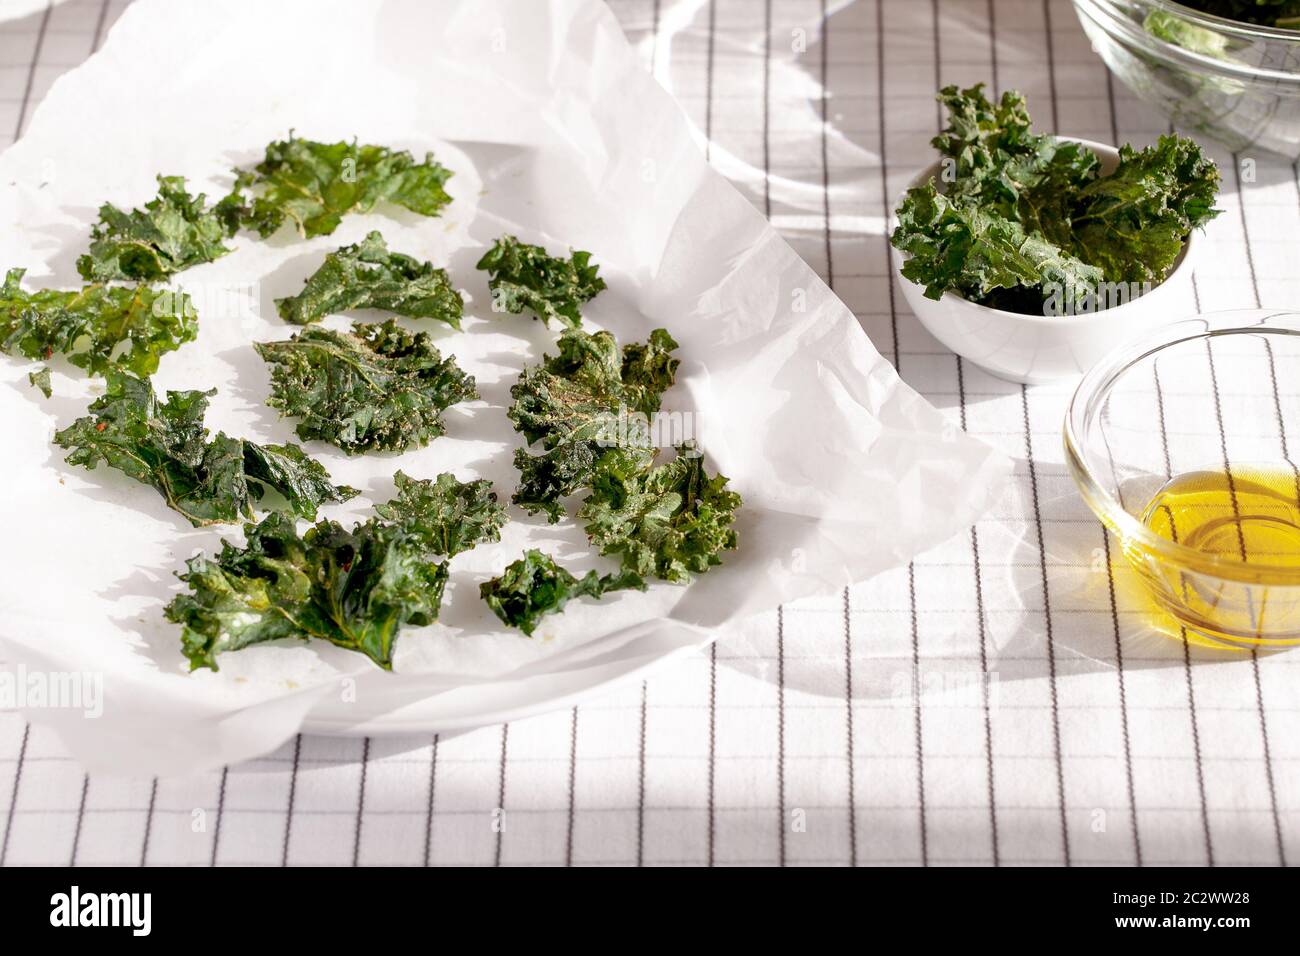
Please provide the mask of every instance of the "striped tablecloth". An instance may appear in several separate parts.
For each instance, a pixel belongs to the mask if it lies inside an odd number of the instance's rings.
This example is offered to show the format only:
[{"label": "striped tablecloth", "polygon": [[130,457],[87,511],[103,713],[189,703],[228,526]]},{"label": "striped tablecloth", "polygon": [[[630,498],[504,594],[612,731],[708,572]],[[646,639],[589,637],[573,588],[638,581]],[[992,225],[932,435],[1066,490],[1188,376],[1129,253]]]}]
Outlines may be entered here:
[{"label": "striped tablecloth", "polygon": [[[1147,143],[1166,125],[1110,79],[1064,0],[613,0],[612,6],[645,60],[697,124],[712,163],[758,205],[856,313],[878,350],[893,361],[903,378],[969,432],[1004,449],[1018,464],[1000,504],[974,527],[911,564],[834,597],[797,603],[723,633],[708,651],[574,709],[467,733],[401,741],[300,737],[260,760],[184,781],[87,777],[45,732],[0,714],[0,863],[155,864],[953,864],[1277,864],[1300,859],[1300,696],[1296,655],[1213,655],[1152,634],[1135,582],[1066,476],[1059,435],[1068,388],[1011,386],[955,358],[919,328],[892,284],[884,235],[890,199],[924,162],[942,118],[932,96],[940,84],[981,82],[1025,92],[1039,126],[1099,141]],[[1299,303],[1300,195],[1293,167],[1270,157],[1236,157],[1214,147],[1226,184],[1187,312]],[[0,137],[17,137],[51,82],[93,52],[124,6],[119,0],[75,0],[50,7],[12,0],[0,31]],[[1248,183],[1238,173],[1242,158],[1255,161]]]}]

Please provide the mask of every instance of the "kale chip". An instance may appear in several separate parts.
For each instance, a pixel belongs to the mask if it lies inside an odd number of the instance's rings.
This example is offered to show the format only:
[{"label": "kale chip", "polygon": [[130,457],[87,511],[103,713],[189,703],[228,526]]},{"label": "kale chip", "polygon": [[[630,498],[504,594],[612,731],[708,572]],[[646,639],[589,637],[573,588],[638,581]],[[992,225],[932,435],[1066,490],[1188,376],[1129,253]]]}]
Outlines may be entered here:
[{"label": "kale chip", "polygon": [[447,564],[432,562],[421,539],[396,526],[372,519],[348,531],[334,521],[321,521],[300,537],[290,517],[271,513],[258,524],[245,525],[247,544],[242,549],[224,541],[216,558],[199,555],[187,561],[187,571],[178,575],[191,590],[174,598],[164,611],[167,619],[182,626],[182,649],[193,670],[204,666],[217,671],[217,654],[279,639],[322,640],[364,654],[382,669],[391,670],[395,638],[404,625],[425,626],[437,619],[448,574]]},{"label": "kale chip", "polygon": [[237,210],[242,223],[266,238],[276,232],[288,218],[304,238],[332,234],[347,212],[369,213],[380,201],[393,203],[425,216],[436,216],[452,199],[443,187],[452,174],[429,154],[419,164],[408,151],[346,142],[327,144],[293,137],[269,143],[263,160],[251,171],[241,172],[231,195],[224,201],[227,210]]},{"label": "kale chip", "polygon": [[977,85],[966,90],[946,86],[937,97],[948,107],[949,126],[931,141],[945,159],[942,189],[934,180],[909,190],[897,212],[898,224],[890,241],[906,255],[902,276],[925,287],[925,295],[936,300],[949,291],[984,304],[1026,312],[1046,312],[1064,302],[1106,306],[1105,284],[1158,283],[1167,276],[1190,233],[1220,213],[1213,206],[1220,180],[1217,168],[1194,142],[1177,136],[1162,136],[1156,145],[1140,150],[1122,146],[1118,168],[1103,177],[1097,156],[1084,146],[1032,133],[1023,95],[1008,90],[995,105]]},{"label": "kale chip", "polygon": [[197,337],[197,316],[190,298],[183,293],[141,286],[130,288],[90,284],[77,291],[42,290],[29,294],[19,287],[25,269],[10,269],[0,290],[0,351],[42,361],[57,353],[66,355],[70,363],[94,375],[103,375],[111,368],[125,368],[142,377],[156,372],[161,355]]},{"label": "kale chip", "polygon": [[590,496],[585,500],[578,517],[587,521],[585,531],[603,555],[619,555],[626,570],[644,576],[653,576],[675,583],[683,583],[721,563],[720,552],[737,548],[737,534],[731,526],[742,499],[734,492],[726,490],[728,479],[722,476],[709,477],[704,469],[702,455],[690,445],[683,445],[674,459],[647,471],[638,457],[617,450],[602,457],[597,465]]},{"label": "kale chip", "polygon": [[460,369],[453,358],[443,358],[425,332],[411,333],[391,319],[381,324],[355,323],[351,334],[313,326],[294,335],[290,340],[254,344],[258,352],[272,367],[272,394],[268,404],[302,420],[295,430],[303,440],[318,439],[330,442],[350,455],[375,450],[402,450],[423,445],[445,432],[440,413],[455,403],[477,397],[474,380]]},{"label": "kale chip", "polygon": [[37,370],[29,373],[28,377],[29,383],[32,387],[37,388],[48,399],[52,396],[51,377],[51,371],[48,366],[43,366]]},{"label": "kale chip", "polygon": [[381,234],[372,230],[362,242],[344,247],[327,255],[321,267],[308,279],[302,292],[295,296],[275,300],[281,318],[290,323],[304,325],[316,322],[327,315],[360,308],[382,309],[415,318],[434,318],[459,329],[464,300],[452,286],[447,272],[403,254],[390,252]]},{"label": "kale chip", "polygon": [[398,495],[389,502],[375,506],[376,513],[382,518],[401,527],[431,553],[450,557],[472,548],[481,541],[499,541],[501,527],[506,523],[505,508],[498,501],[489,481],[481,479],[463,483],[450,473],[442,473],[434,480],[412,479],[399,470],[394,476]]},{"label": "kale chip", "polygon": [[500,620],[530,636],[545,615],[562,610],[569,600],[584,596],[596,599],[606,593],[626,589],[646,590],[646,584],[640,575],[627,571],[601,576],[594,569],[579,579],[556,563],[552,557],[538,550],[529,549],[523,557],[510,564],[501,575],[480,585],[480,595]]},{"label": "kale chip", "polygon": [[543,247],[519,242],[514,236],[504,235],[481,258],[475,268],[488,272],[494,310],[519,314],[527,307],[547,325],[554,319],[570,329],[581,326],[580,306],[606,287],[605,281],[597,276],[600,267],[589,265],[591,253],[577,250],[567,259],[549,256]]},{"label": "kale chip", "polygon": [[206,206],[203,193],[194,198],[187,191],[184,177],[158,175],[159,195],[141,208],[126,212],[107,202],[99,210],[99,221],[93,228],[90,251],[77,259],[77,269],[85,280],[100,282],[118,279],[151,282],[166,279],[173,274],[192,266],[212,261],[232,251],[222,243],[238,229],[238,218],[227,199],[213,207]]},{"label": "kale chip", "polygon": [[357,490],[332,484],[323,466],[294,445],[261,445],[219,433],[210,441],[203,421],[211,391],[169,391],[165,402],[159,401],[148,381],[111,369],[107,373],[107,392],[89,406],[90,414],[55,434],[55,445],[72,450],[66,461],[92,469],[101,462],[157,489],[169,506],[198,526],[253,518],[253,502],[261,499],[268,488],[280,493],[291,513],[313,521],[319,504],[350,499]]},{"label": "kale chip", "polygon": [[531,444],[540,441],[546,452],[536,458],[521,448],[514,459],[523,479],[512,500],[531,513],[545,511],[553,524],[564,515],[560,499],[588,484],[600,457],[611,448],[635,449],[647,466],[653,458],[648,416],[659,411],[662,393],[673,384],[680,361],[670,354],[678,345],[665,329],[653,330],[647,343],[630,344],[620,349],[612,334],[603,331],[592,334],[570,328],[561,335],[558,355],[544,357],[542,365],[525,369],[511,391],[513,402],[507,414]]}]

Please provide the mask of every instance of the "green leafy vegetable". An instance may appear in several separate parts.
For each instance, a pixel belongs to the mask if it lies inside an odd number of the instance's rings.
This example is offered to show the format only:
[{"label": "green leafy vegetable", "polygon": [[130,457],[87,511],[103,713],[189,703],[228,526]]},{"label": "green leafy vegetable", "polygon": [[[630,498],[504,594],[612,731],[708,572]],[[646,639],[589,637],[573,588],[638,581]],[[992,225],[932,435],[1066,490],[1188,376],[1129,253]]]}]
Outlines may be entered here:
[{"label": "green leafy vegetable", "polygon": [[321,521],[300,538],[290,517],[273,513],[257,524],[245,525],[247,546],[240,548],[225,542],[215,559],[200,554],[187,562],[187,571],[179,575],[192,592],[179,595],[166,607],[166,619],[182,625],[182,649],[194,670],[202,666],[217,670],[217,654],[279,639],[322,640],[365,655],[383,669],[391,670],[396,637],[404,625],[425,626],[437,619],[448,574],[446,563],[431,562],[421,540],[398,527],[372,519],[348,531],[333,521]]},{"label": "green leafy vegetable", "polygon": [[268,404],[303,420],[295,429],[300,438],[325,440],[352,454],[375,450],[402,450],[423,445],[445,432],[440,413],[455,403],[477,397],[473,378],[465,374],[451,357],[444,360],[425,332],[411,333],[391,319],[381,324],[355,323],[351,334],[310,326],[288,340],[255,344],[257,351],[272,367],[272,394]]},{"label": "green leafy vegetable", "polygon": [[606,287],[605,281],[597,276],[600,267],[589,265],[590,252],[574,251],[568,259],[549,256],[543,247],[519,242],[514,236],[504,235],[478,261],[477,268],[488,272],[494,309],[517,314],[528,308],[547,325],[554,319],[570,329],[581,326],[580,306]]},{"label": "green leafy vegetable", "polygon": [[31,386],[36,388],[41,391],[46,398],[52,397],[51,376],[51,371],[48,366],[43,366],[39,369],[28,374],[28,379]]},{"label": "green leafy vegetable", "polygon": [[197,317],[190,299],[183,293],[141,286],[129,288],[91,284],[78,291],[41,290],[30,295],[19,287],[25,269],[10,269],[0,290],[0,351],[42,361],[57,353],[67,355],[69,362],[93,375],[103,375],[112,367],[125,368],[142,377],[156,372],[161,355],[197,337]]},{"label": "green leafy vegetable", "polygon": [[90,251],[77,259],[78,272],[87,280],[100,282],[118,279],[150,282],[165,279],[177,272],[199,264],[213,261],[231,251],[223,244],[238,228],[238,218],[232,215],[228,203],[207,208],[203,193],[193,198],[187,191],[184,177],[158,175],[159,193],[142,208],[126,212],[107,202],[100,209],[98,223],[93,227]]},{"label": "green leafy vegetable", "polygon": [[602,457],[597,466],[590,495],[585,501],[578,517],[587,521],[585,531],[604,555],[620,555],[624,568],[643,576],[652,576],[681,584],[721,563],[720,552],[737,548],[737,536],[732,526],[741,496],[725,489],[729,479],[722,476],[709,477],[704,469],[702,456],[692,446],[681,446],[675,459],[646,471],[639,458],[616,451]]},{"label": "green leafy vegetable", "polygon": [[942,188],[933,181],[910,189],[897,211],[898,223],[890,242],[908,256],[901,269],[904,277],[925,287],[925,295],[936,300],[949,290],[977,302],[1024,312],[1046,311],[1054,299],[1103,304],[1105,283],[1158,283],[1167,276],[1191,231],[1219,214],[1213,207],[1219,184],[1219,171],[1194,142],[1177,136],[1162,136],[1156,145],[1140,150],[1122,146],[1118,168],[1102,177],[1098,157],[1082,145],[1032,133],[1023,96],[1009,90],[996,105],[986,99],[980,85],[964,90],[946,86],[938,95],[949,111],[949,126],[931,142],[946,159]]},{"label": "green leafy vegetable", "polygon": [[489,481],[483,479],[462,483],[450,473],[442,473],[434,481],[412,479],[399,470],[394,476],[398,494],[392,501],[374,506],[380,517],[397,525],[420,542],[423,547],[432,553],[450,557],[474,547],[478,542],[499,540],[501,527],[506,523],[505,508],[498,501]]},{"label": "green leafy vegetable", "polygon": [[530,443],[541,441],[546,452],[537,458],[520,449],[515,460],[523,479],[512,500],[532,513],[545,510],[551,523],[559,520],[564,512],[559,500],[588,484],[598,459],[612,447],[633,449],[647,465],[653,457],[648,417],[659,410],[662,393],[673,384],[679,361],[670,354],[678,345],[664,329],[654,330],[645,344],[630,344],[620,349],[610,332],[588,333],[570,328],[559,339],[559,355],[545,357],[540,366],[526,368],[510,391],[514,401],[507,414]]},{"label": "green leafy vegetable", "polygon": [[197,526],[253,518],[252,502],[260,500],[268,488],[280,493],[291,513],[312,520],[320,503],[346,500],[357,493],[355,489],[331,484],[324,467],[294,445],[261,445],[219,433],[210,442],[203,421],[209,398],[215,391],[169,391],[165,402],[160,402],[147,381],[109,369],[107,392],[88,407],[91,413],[56,434],[54,443],[71,451],[66,461],[93,469],[101,462],[159,490],[168,505]]},{"label": "green leafy vegetable", "polygon": [[302,325],[316,322],[327,315],[360,308],[382,309],[415,318],[434,318],[459,329],[464,300],[452,286],[446,271],[403,254],[390,252],[381,234],[372,231],[362,242],[344,247],[327,255],[323,264],[306,282],[305,288],[296,296],[276,300],[278,313],[285,321]]},{"label": "green leafy vegetable", "polygon": [[[332,234],[347,212],[368,213],[381,201],[390,202],[425,216],[436,216],[452,199],[443,187],[452,174],[429,154],[419,164],[408,151],[344,142],[329,144],[291,137],[268,145],[262,162],[251,172],[242,172],[230,197],[225,200],[227,209],[237,209],[243,223],[265,237],[272,235],[289,218],[302,236],[309,237]],[[244,198],[244,189],[250,191],[251,199]]]},{"label": "green leafy vegetable", "polygon": [[522,558],[511,563],[500,576],[480,585],[481,596],[500,620],[530,636],[546,614],[560,612],[570,600],[583,596],[597,598],[606,593],[624,589],[645,590],[646,584],[639,575],[627,571],[601,576],[594,569],[581,578],[576,577],[541,551],[529,549]]},{"label": "green leafy vegetable", "polygon": [[1262,25],[1295,28],[1300,25],[1300,0],[1179,0],[1184,6],[1227,19]]}]

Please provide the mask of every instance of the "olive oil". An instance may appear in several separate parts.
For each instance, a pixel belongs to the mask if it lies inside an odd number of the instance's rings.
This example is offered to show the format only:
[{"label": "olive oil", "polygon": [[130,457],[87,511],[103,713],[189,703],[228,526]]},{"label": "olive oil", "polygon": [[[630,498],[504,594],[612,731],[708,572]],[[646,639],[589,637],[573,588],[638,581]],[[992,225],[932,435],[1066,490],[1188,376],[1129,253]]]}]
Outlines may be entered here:
[{"label": "olive oil", "polygon": [[1132,564],[1152,583],[1157,599],[1184,625],[1218,643],[1252,644],[1300,640],[1300,471],[1288,463],[1273,465],[1232,465],[1230,469],[1194,471],[1176,475],[1156,493],[1141,514],[1141,522],[1158,536],[1192,549],[1212,561],[1176,560],[1136,543],[1125,549]]}]

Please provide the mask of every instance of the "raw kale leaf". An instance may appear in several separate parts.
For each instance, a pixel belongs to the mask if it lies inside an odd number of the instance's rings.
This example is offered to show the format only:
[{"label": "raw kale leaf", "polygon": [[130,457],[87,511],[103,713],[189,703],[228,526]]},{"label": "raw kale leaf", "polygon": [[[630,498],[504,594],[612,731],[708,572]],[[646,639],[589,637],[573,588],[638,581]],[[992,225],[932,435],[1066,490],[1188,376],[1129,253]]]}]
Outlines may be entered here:
[{"label": "raw kale leaf", "polygon": [[399,527],[372,519],[348,531],[334,521],[321,521],[300,538],[290,517],[272,513],[257,524],[245,525],[247,544],[243,549],[225,542],[215,559],[200,554],[187,562],[188,571],[179,575],[191,592],[179,595],[166,607],[166,619],[182,625],[182,649],[193,670],[205,666],[217,671],[217,654],[279,639],[322,640],[364,654],[382,668],[391,671],[395,639],[403,625],[425,626],[437,619],[448,574],[447,564],[432,562],[422,541]]},{"label": "raw kale leaf", "polygon": [[344,247],[327,255],[323,264],[306,282],[305,288],[296,296],[275,300],[279,314],[286,322],[303,325],[316,322],[327,315],[359,308],[383,309],[410,317],[438,319],[459,330],[464,301],[452,286],[446,271],[403,254],[390,252],[381,234],[373,230],[362,242]]},{"label": "raw kale leaf", "polygon": [[197,317],[191,301],[184,293],[141,286],[130,288],[91,284],[78,291],[42,290],[29,294],[19,287],[25,269],[10,269],[0,290],[0,351],[42,361],[57,353],[66,355],[70,363],[94,375],[103,375],[112,367],[125,368],[142,377],[156,372],[161,355],[197,337]]},{"label": "raw kale leaf", "polygon": [[526,368],[510,391],[514,400],[507,414],[530,443],[541,441],[546,453],[536,457],[521,449],[514,460],[523,478],[512,500],[532,513],[544,510],[553,524],[564,515],[560,499],[588,484],[598,459],[612,447],[631,449],[648,465],[653,458],[648,416],[659,411],[662,393],[673,384],[679,361],[670,354],[678,345],[664,329],[654,330],[645,344],[630,344],[620,349],[610,332],[589,333],[570,328],[559,339],[559,355],[545,357],[540,366]]},{"label": "raw kale leaf", "polygon": [[453,358],[443,358],[425,332],[411,333],[391,319],[381,324],[355,323],[351,334],[310,326],[288,340],[254,344],[258,352],[272,367],[272,394],[268,404],[302,420],[295,430],[303,440],[318,439],[330,442],[351,455],[373,450],[402,450],[423,445],[445,432],[440,413],[455,403],[477,397],[474,380],[460,369]]},{"label": "raw kale leaf", "polygon": [[93,470],[101,461],[158,490],[169,506],[198,526],[253,518],[253,502],[261,499],[268,488],[280,493],[292,514],[314,521],[320,503],[348,500],[357,490],[331,484],[323,466],[294,445],[261,445],[219,433],[210,441],[203,421],[209,398],[215,391],[169,391],[165,402],[159,401],[148,381],[114,370],[107,371],[107,392],[88,407],[91,413],[56,434],[54,443],[71,451],[66,460]]},{"label": "raw kale leaf", "polygon": [[399,470],[394,476],[398,495],[389,502],[374,506],[380,517],[401,527],[431,553],[450,557],[474,547],[478,542],[499,540],[501,527],[506,523],[505,508],[498,501],[489,481],[481,479],[463,483],[450,473],[440,474],[435,481],[412,479]]},{"label": "raw kale leaf", "polygon": [[741,496],[725,489],[729,479],[722,476],[709,477],[704,469],[702,456],[691,446],[681,446],[675,459],[646,471],[638,458],[616,451],[602,457],[596,468],[591,494],[584,502],[578,518],[587,520],[585,531],[604,555],[620,555],[624,568],[641,576],[653,576],[675,583],[688,583],[694,574],[700,574],[721,563],[720,552],[737,548],[737,535],[732,526]]},{"label": "raw kale leaf", "polygon": [[100,282],[118,279],[150,282],[166,279],[173,274],[192,266],[213,261],[231,251],[222,242],[237,230],[237,219],[231,219],[227,206],[206,207],[204,195],[192,196],[187,191],[184,177],[158,175],[159,195],[141,208],[126,212],[107,202],[99,210],[99,222],[93,227],[90,251],[77,259],[77,269],[85,280]]},{"label": "raw kale leaf", "polygon": [[591,253],[577,250],[567,259],[549,256],[543,247],[519,242],[513,235],[500,237],[477,264],[477,269],[488,272],[494,310],[519,314],[527,307],[547,325],[554,319],[570,329],[581,326],[580,306],[606,287],[605,281],[597,276],[600,267],[589,264]]},{"label": "raw kale leaf", "polygon": [[510,564],[500,576],[480,585],[480,595],[500,620],[530,636],[546,614],[562,611],[568,601],[583,596],[597,598],[609,592],[625,589],[646,590],[646,584],[641,576],[627,571],[601,576],[594,569],[579,579],[556,563],[552,557],[538,550],[529,549],[523,557]]},{"label": "raw kale leaf", "polygon": [[290,135],[289,139],[268,144],[263,161],[252,171],[241,172],[231,195],[224,201],[226,210],[237,210],[243,224],[256,230],[264,239],[277,231],[287,217],[304,238],[332,234],[347,212],[368,213],[381,201],[390,202],[425,216],[436,216],[452,199],[443,186],[452,174],[429,154],[419,164],[408,151],[344,142],[329,144],[297,138]]},{"label": "raw kale leaf", "polygon": [[1123,146],[1117,170],[1100,176],[1098,159],[1087,147],[1032,133],[1022,95],[1008,91],[996,105],[987,100],[980,84],[967,90],[944,87],[938,97],[949,109],[949,126],[931,142],[946,159],[942,187],[933,181],[910,189],[897,211],[898,223],[890,242],[908,256],[901,270],[905,278],[924,286],[927,297],[938,299],[948,290],[977,302],[1027,312],[1044,311],[1054,301],[1102,303],[1102,283],[1159,283],[1168,275],[1189,233],[1219,213],[1213,206],[1219,183],[1219,171],[1192,140],[1164,135],[1156,145],[1139,151]]}]

